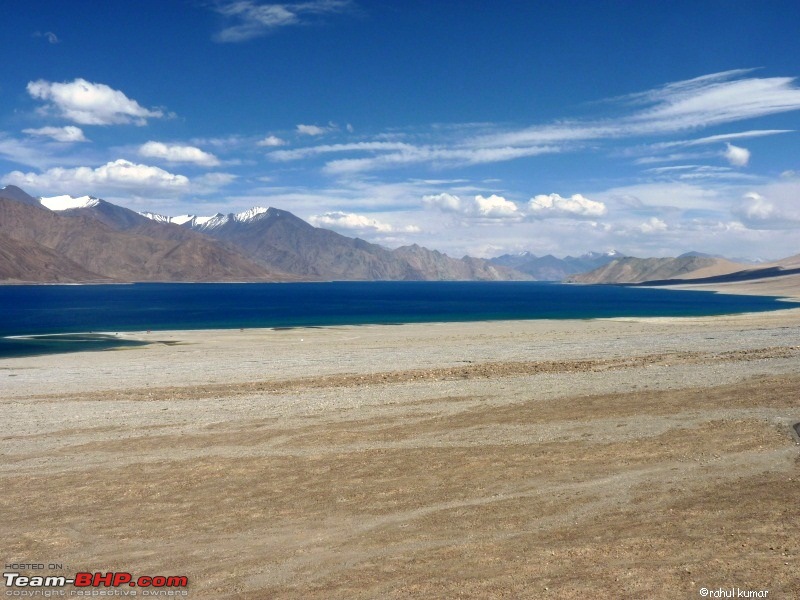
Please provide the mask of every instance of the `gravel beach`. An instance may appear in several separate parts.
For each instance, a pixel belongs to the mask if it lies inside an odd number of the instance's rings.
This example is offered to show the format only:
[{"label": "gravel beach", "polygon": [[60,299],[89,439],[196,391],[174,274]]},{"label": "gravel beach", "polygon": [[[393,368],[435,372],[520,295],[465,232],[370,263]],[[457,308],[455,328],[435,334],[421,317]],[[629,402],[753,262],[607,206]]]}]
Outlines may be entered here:
[{"label": "gravel beach", "polygon": [[3,553],[6,564],[55,563],[63,567],[35,574],[68,576],[79,571],[128,572],[138,575],[186,575],[190,598],[696,598],[702,589],[769,590],[769,598],[799,597],[800,447],[794,425],[800,421],[800,307],[777,312],[719,317],[453,323],[262,330],[184,331],[119,334],[151,344],[118,350],[1,360]]}]

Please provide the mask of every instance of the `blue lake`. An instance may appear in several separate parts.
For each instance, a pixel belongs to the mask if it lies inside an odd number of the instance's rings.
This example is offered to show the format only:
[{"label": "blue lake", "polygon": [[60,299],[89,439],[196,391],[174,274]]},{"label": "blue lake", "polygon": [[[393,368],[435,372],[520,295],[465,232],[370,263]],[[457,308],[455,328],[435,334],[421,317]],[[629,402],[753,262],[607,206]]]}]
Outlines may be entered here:
[{"label": "blue lake", "polygon": [[[52,335],[151,330],[282,327],[522,319],[583,319],[632,316],[701,316],[779,310],[797,306],[769,297],[724,295],[705,292],[611,286],[586,286],[536,282],[328,282],[279,284],[169,284],[0,286],[0,357],[114,347],[121,345],[117,339],[93,335]],[[11,339],[7,336],[45,336],[36,338]]]}]

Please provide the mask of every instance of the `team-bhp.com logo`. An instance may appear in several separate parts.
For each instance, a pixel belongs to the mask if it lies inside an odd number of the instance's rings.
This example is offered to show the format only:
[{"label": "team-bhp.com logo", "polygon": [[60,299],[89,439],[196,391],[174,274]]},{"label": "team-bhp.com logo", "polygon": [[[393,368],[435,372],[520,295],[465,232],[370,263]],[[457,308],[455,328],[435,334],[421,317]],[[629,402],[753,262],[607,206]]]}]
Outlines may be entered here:
[{"label": "team-bhp.com logo", "polygon": [[92,588],[109,587],[116,588],[124,586],[146,588],[184,588],[188,586],[188,578],[184,576],[140,576],[135,578],[130,572],[93,572],[77,572],[74,577],[68,578],[64,576],[24,576],[19,573],[7,572],[3,575],[6,587],[23,588],[61,588],[70,585],[80,588]]}]

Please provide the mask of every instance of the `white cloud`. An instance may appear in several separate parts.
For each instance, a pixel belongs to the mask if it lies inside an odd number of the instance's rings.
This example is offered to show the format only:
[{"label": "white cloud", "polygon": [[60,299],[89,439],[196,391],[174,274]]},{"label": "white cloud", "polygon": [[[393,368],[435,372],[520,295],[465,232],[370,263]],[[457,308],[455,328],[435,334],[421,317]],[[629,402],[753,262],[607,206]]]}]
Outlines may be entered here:
[{"label": "white cloud", "polygon": [[323,127],[315,125],[299,124],[296,127],[296,132],[301,135],[316,136],[322,135],[334,131],[338,128],[333,124]]},{"label": "white cloud", "polygon": [[797,198],[800,193],[800,181],[796,180],[785,182],[780,182],[765,186],[758,191],[751,191],[744,194],[741,201],[733,207],[732,211],[747,228],[758,230],[800,229],[800,207],[797,203]]},{"label": "white cloud", "polygon": [[138,102],[129,98],[123,93],[104,84],[93,83],[81,78],[66,83],[55,83],[42,80],[28,82],[27,90],[31,97],[48,102],[47,109],[53,109],[62,116],[76,123],[87,125],[104,125],[133,123],[137,125],[145,125],[148,118],[159,118],[165,116],[161,110],[152,110],[142,107]]},{"label": "white cloud", "polygon": [[138,152],[140,156],[151,158],[160,158],[172,163],[191,163],[203,166],[216,166],[221,163],[217,157],[198,148],[193,146],[177,145],[170,145],[159,142],[149,141],[139,148]]},{"label": "white cloud", "polygon": [[458,213],[462,211],[462,203],[460,197],[446,193],[440,193],[433,195],[425,195],[422,199],[425,206],[438,209],[444,212]]},{"label": "white cloud", "polygon": [[38,136],[49,137],[56,141],[65,143],[84,142],[88,141],[81,129],[75,126],[66,126],[62,127],[45,127],[34,129],[24,129],[23,132],[29,135]]},{"label": "white cloud", "polygon": [[370,231],[381,233],[416,233],[420,231],[420,228],[412,225],[408,226],[397,227],[366,216],[353,213],[348,213],[337,211],[312,216],[308,219],[312,224],[319,227],[331,228],[343,230]]},{"label": "white cloud", "polygon": [[146,191],[154,191],[174,193],[180,193],[188,190],[190,182],[186,176],[170,173],[157,167],[134,163],[120,159],[95,168],[86,167],[68,168],[52,168],[42,173],[23,173],[15,170],[4,177],[5,182],[43,194],[86,194],[98,196],[103,195],[103,190],[124,191],[136,194]]},{"label": "white cloud", "polygon": [[447,213],[453,213],[466,218],[489,220],[519,220],[524,217],[515,203],[495,194],[485,197],[481,195],[476,195],[471,198],[463,198],[447,193],[441,193],[423,196],[422,200],[424,205],[430,208],[434,208]]},{"label": "white cloud", "polygon": [[308,22],[310,18],[339,13],[345,11],[351,4],[350,0],[310,0],[305,2],[276,4],[258,4],[250,0],[237,0],[218,4],[216,11],[226,17],[237,20],[238,24],[227,27],[213,37],[217,42],[241,42],[266,35],[282,27],[302,25]]},{"label": "white cloud", "polygon": [[529,213],[536,217],[598,217],[606,214],[607,209],[604,203],[587,199],[579,193],[568,198],[564,198],[554,193],[547,195],[538,195],[532,198],[528,204]]},{"label": "white cloud", "polygon": [[719,155],[712,151],[708,151],[704,152],[692,152],[674,153],[666,155],[654,156],[647,156],[639,158],[634,161],[634,164],[641,165],[657,164],[667,162],[686,161],[688,160],[693,161],[716,157]]},{"label": "white cloud", "polygon": [[716,135],[690,140],[683,140],[671,142],[666,142],[652,145],[651,148],[663,148],[683,146],[693,146],[717,143],[723,141],[761,137],[793,132],[795,130],[783,130],[754,130],[725,134]]},{"label": "white cloud", "polygon": [[656,217],[651,217],[649,220],[643,223],[639,226],[639,230],[643,233],[653,233],[666,231],[668,227],[666,223],[662,220]]},{"label": "white cloud", "polygon": [[446,193],[423,196],[423,204],[428,207],[437,209],[443,212],[457,214],[463,217],[493,220],[520,220],[526,217],[540,218],[555,217],[580,218],[604,216],[607,211],[606,206],[601,202],[590,200],[579,194],[574,195],[569,198],[562,198],[559,194],[538,195],[531,199],[523,209],[514,202],[495,194],[485,197],[479,194],[469,199]]},{"label": "white cloud", "polygon": [[269,147],[276,147],[281,146],[287,144],[284,140],[278,137],[273,135],[269,135],[257,143],[258,146]]},{"label": "white cloud", "polygon": [[727,142],[726,146],[727,148],[724,154],[724,156],[732,166],[743,167],[748,164],[750,157],[750,151],[745,148],[736,146]]},{"label": "white cloud", "polygon": [[474,201],[478,215],[487,218],[493,218],[497,219],[519,217],[518,207],[515,203],[497,195],[493,194],[487,198],[480,195],[476,195]]}]

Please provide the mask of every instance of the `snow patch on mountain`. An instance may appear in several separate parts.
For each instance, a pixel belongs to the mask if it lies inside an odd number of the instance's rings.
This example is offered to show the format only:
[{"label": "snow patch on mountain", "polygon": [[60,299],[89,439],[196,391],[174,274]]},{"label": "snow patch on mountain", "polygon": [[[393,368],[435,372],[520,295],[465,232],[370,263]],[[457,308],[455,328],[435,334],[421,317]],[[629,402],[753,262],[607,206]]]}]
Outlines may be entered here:
[{"label": "snow patch on mountain", "polygon": [[72,209],[93,207],[99,204],[100,200],[91,196],[74,197],[69,195],[60,195],[62,196],[46,197],[40,198],[40,203],[47,208],[54,211],[60,211]]},{"label": "snow patch on mountain", "polygon": [[268,208],[260,207],[254,207],[248,210],[238,213],[234,215],[234,219],[238,222],[249,222],[254,220],[263,214],[266,214],[269,210]]}]

